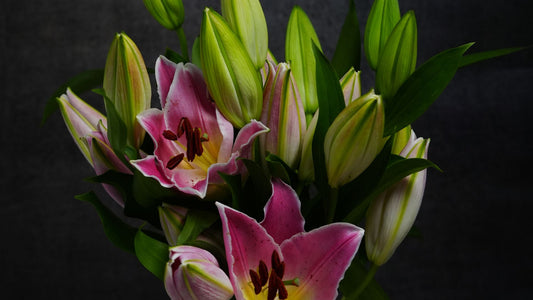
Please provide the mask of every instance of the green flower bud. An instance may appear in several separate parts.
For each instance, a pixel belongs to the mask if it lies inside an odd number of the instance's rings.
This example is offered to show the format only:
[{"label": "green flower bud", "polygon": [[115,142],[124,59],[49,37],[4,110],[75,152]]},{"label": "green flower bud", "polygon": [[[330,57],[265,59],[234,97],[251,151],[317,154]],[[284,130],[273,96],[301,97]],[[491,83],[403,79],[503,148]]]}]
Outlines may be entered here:
[{"label": "green flower bud", "polygon": [[256,68],[259,69],[263,67],[265,62],[268,46],[268,35],[266,22],[260,2],[257,0],[221,0],[222,14],[225,18],[232,29],[239,37]]},{"label": "green flower bud", "polygon": [[384,122],[384,106],[381,97],[372,90],[351,103],[338,115],[330,126],[326,134],[324,144],[325,157],[328,180],[331,187],[337,188],[351,181],[361,174],[371,163],[384,146],[387,138],[383,138]]},{"label": "green flower bud", "polygon": [[149,108],[151,99],[151,90],[150,83],[146,67],[142,56],[139,50],[133,41],[124,32],[116,35],[111,45],[107,58],[104,73],[103,87],[106,95],[114,105],[117,112],[127,128],[126,132],[128,144],[136,149],[142,144],[145,132],[138,122],[136,116],[141,112]]},{"label": "green flower bud", "polygon": [[184,225],[187,212],[186,208],[174,205],[163,203],[161,207],[158,208],[159,211],[160,223],[165,235],[166,239],[170,246],[177,246],[178,237],[182,230]]},{"label": "green flower bud", "polygon": [[305,182],[309,182],[314,180],[314,167],[312,149],[312,143],[313,139],[316,129],[319,114],[319,110],[317,110],[308,125],[306,132],[304,136],[302,147],[302,152],[301,159],[298,171],[298,176],[300,180]]},{"label": "green flower bud", "polygon": [[242,43],[221,16],[207,7],[204,12],[200,38],[200,54],[203,72],[209,91],[221,113],[237,128],[241,128],[253,119],[259,119],[261,114],[263,93],[261,78]]},{"label": "green flower bud", "polygon": [[409,125],[394,134],[392,146],[391,154],[399,155],[400,153],[404,148],[410,140],[411,134],[411,126]]},{"label": "green flower bud", "polygon": [[350,102],[352,102],[357,99],[361,96],[361,83],[360,81],[361,71],[355,71],[353,67],[351,67],[340,80],[341,87],[343,91],[344,98],[346,107]]},{"label": "green flower bud", "polygon": [[365,29],[364,44],[365,53],[370,66],[374,70],[377,68],[379,59],[388,38],[396,24],[400,19],[400,13],[398,0],[375,0],[369,14]]},{"label": "green flower bud", "polygon": [[184,9],[183,5],[182,0],[143,0],[145,5],[147,9],[154,18],[164,27],[170,30],[176,30],[181,27],[184,21]]}]

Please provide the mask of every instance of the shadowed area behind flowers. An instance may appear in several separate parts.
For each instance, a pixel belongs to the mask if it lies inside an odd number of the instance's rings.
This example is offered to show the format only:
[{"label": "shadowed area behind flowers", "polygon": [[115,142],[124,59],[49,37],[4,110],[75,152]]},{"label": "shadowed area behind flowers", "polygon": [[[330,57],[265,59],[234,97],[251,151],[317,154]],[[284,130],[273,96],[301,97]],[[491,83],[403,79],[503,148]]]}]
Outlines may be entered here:
[{"label": "shadowed area behind flowers", "polygon": [[[88,69],[103,68],[109,45],[116,32],[125,31],[139,46],[148,67],[153,68],[156,58],[168,47],[179,49],[177,37],[153,20],[140,1],[123,0],[73,1],[58,0],[25,2],[6,0],[1,3],[0,41],[2,96],[2,190],[0,215],[3,241],[0,263],[4,270],[1,280],[4,294],[21,298],[90,299],[167,299],[162,283],[140,265],[135,257],[116,248],[106,238],[97,215],[90,205],[74,199],[75,195],[94,189],[102,196],[106,195],[100,187],[81,180],[94,174],[74,144],[58,114],[53,115],[43,127],[38,127],[45,102],[55,89],[75,74]],[[529,140],[532,131],[530,82],[533,77],[533,51],[526,51],[462,69],[437,101],[413,126],[419,136],[432,138],[429,159],[440,165],[444,173],[429,170],[425,197],[415,225],[424,237],[407,239],[388,263],[378,270],[377,279],[392,299],[485,299],[520,298],[533,291],[526,275],[533,271],[530,212],[533,208],[527,186],[532,180],[530,155],[533,145]],[[532,44],[531,4],[525,1],[477,0],[454,2],[412,0],[400,2],[401,11],[415,10],[419,34],[419,63],[444,49],[472,41],[478,41],[471,51],[478,51]],[[298,4],[307,12],[316,29],[326,54],[331,57],[348,1],[302,1],[272,0],[262,2],[269,27],[270,49],[280,61],[283,57],[286,25],[292,6]],[[209,6],[219,11],[219,1],[184,1],[186,11],[185,30],[190,44],[199,31],[203,6]],[[356,0],[361,28],[366,20],[372,1]],[[371,72],[363,62],[363,92],[370,87]],[[84,94],[89,103],[102,108],[100,97]],[[118,208],[108,197],[101,197],[118,212]],[[154,94],[153,106],[160,102]]]}]

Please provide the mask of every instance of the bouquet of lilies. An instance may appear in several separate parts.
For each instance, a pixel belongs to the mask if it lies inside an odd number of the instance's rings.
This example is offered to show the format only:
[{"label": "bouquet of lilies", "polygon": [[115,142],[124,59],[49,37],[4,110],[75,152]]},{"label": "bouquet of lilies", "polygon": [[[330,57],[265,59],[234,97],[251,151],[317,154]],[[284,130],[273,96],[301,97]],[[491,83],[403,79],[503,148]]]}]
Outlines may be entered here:
[{"label": "bouquet of lilies", "polygon": [[[184,11],[182,0],[144,0],[146,8],[161,25],[178,33],[181,51],[168,50],[156,60],[154,68],[147,68],[141,53],[134,42],[124,33],[115,34],[104,69],[82,72],[63,86],[48,104],[46,116],[58,107],[73,139],[97,175],[89,179],[100,184],[123,210],[123,216],[116,215],[92,191],[76,197],[95,206],[107,236],[116,246],[135,255],[143,266],[162,280],[171,299],[338,299],[383,299],[387,296],[373,278],[377,268],[387,262],[411,230],[423,197],[427,168],[439,168],[427,159],[429,139],[417,137],[410,124],[420,116],[441,93],[459,68],[475,62],[519,50],[514,48],[464,55],[472,43],[443,51],[417,67],[417,25],[413,10],[401,15],[398,0],[375,0],[366,24],[362,43],[354,4],[351,0],[332,60],[325,56],[310,19],[300,7],[293,7],[286,33],[285,62],[279,62],[269,50],[267,27],[260,0],[221,0],[221,14],[205,7],[200,33],[190,53],[183,29]],[[371,69],[375,71],[374,89],[361,91],[360,73],[361,48]],[[105,104],[104,115],[77,96],[88,89],[100,94]],[[149,73],[154,73],[160,107],[151,108],[152,88]],[[141,227],[131,225],[130,218],[143,220]]]}]

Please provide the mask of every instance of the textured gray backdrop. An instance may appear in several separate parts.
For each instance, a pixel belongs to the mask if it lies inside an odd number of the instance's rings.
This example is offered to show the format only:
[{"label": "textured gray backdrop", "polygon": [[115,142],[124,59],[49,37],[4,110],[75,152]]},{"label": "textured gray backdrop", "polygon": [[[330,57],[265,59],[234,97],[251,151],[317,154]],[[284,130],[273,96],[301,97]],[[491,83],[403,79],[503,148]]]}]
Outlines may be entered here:
[{"label": "textured gray backdrop", "polygon": [[[3,0],[0,5],[0,68],[2,158],[0,162],[1,177],[0,236],[1,295],[18,295],[18,299],[40,298],[65,299],[166,299],[162,283],[144,269],[134,257],[115,248],[105,237],[98,217],[90,205],[76,200],[72,196],[100,187],[81,181],[93,173],[68,135],[58,113],[43,127],[38,126],[46,99],[59,85],[80,71],[103,67],[108,47],[115,32],[124,31],[132,37],[143,53],[147,66],[153,66],[157,57],[167,46],[178,49],[176,36],[159,26],[145,10],[141,0],[94,0],[90,1],[46,0],[21,1]],[[533,272],[532,224],[533,198],[531,194],[531,159],[533,50],[527,51],[460,70],[450,86],[414,127],[419,135],[432,138],[429,155],[445,172],[430,171],[424,201],[416,223],[423,235],[423,239],[410,239],[400,247],[394,257],[378,271],[377,278],[392,299],[520,299],[533,292],[530,276]],[[526,0],[473,0],[451,1],[429,0],[400,0],[401,13],[414,8],[419,28],[419,63],[442,50],[471,41],[478,41],[473,51],[533,44],[531,2]],[[314,23],[326,54],[331,56],[347,6],[347,0],[316,1],[312,0],[264,0],[263,4],[269,28],[271,49],[278,58],[283,58],[284,34],[291,7],[296,4],[302,6]],[[218,1],[184,0],[186,9],[185,31],[190,40],[198,34],[203,6],[219,9]],[[371,0],[356,0],[360,23],[365,24]],[[85,96],[89,101],[98,102],[98,97]],[[363,69],[366,79],[370,73],[365,64]]]}]

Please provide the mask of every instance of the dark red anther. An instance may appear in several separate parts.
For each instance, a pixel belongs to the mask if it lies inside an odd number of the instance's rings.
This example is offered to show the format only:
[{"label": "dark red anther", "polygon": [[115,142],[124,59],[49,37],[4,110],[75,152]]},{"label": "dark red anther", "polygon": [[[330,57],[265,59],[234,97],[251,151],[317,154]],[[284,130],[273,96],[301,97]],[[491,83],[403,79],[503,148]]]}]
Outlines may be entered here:
[{"label": "dark red anther", "polygon": [[188,139],[187,142],[187,150],[186,152],[188,161],[190,162],[194,160],[196,153],[196,152],[193,145],[194,145],[194,143],[190,143]]},{"label": "dark red anther", "polygon": [[193,128],[188,118],[184,117],[183,116],[180,120],[177,130],[177,136],[180,137],[184,132],[186,135],[187,141],[189,141],[192,135],[193,129]]},{"label": "dark red anther", "polygon": [[271,264],[272,268],[281,279],[283,277],[284,269],[284,263],[283,266],[279,256],[279,255],[275,249],[272,254],[271,260]]},{"label": "dark red anther", "polygon": [[267,300],[274,300],[276,296],[278,289],[278,280],[277,276],[275,272],[271,272],[268,283],[268,291]]},{"label": "dark red anther", "polygon": [[260,292],[261,294],[262,286],[264,285],[261,285],[260,280],[260,275],[258,275],[255,271],[250,269],[249,272],[252,282],[254,286],[254,291],[257,296]]},{"label": "dark red anther", "polygon": [[286,288],[283,282],[280,278],[281,277],[277,277],[278,283],[277,285],[278,289],[278,296],[280,300],[283,299],[287,299],[288,297],[288,293]]},{"label": "dark red anther", "polygon": [[279,278],[283,278],[285,267],[285,262],[282,262],[275,268],[272,269],[275,271]]},{"label": "dark red anther", "polygon": [[171,158],[167,163],[166,167],[171,170],[178,166],[180,164],[184,157],[184,154],[182,153],[179,154]]},{"label": "dark red anther", "polygon": [[268,272],[268,268],[265,262],[261,260],[260,259],[259,267],[258,272],[259,270],[259,274],[261,286],[264,286],[268,281],[269,276]]},{"label": "dark red anther", "polygon": [[176,134],[169,130],[165,130],[164,132],[163,130],[163,137],[168,140],[177,140],[178,138],[178,136]]}]

